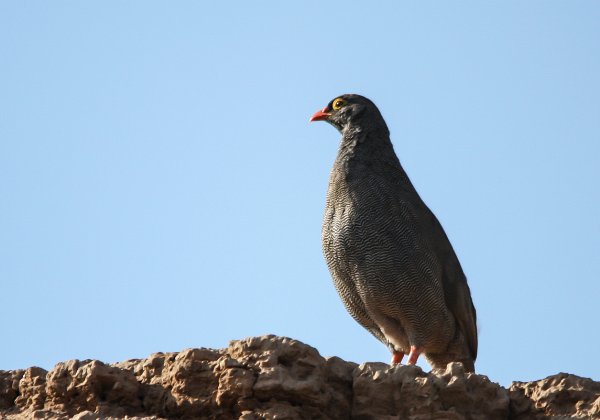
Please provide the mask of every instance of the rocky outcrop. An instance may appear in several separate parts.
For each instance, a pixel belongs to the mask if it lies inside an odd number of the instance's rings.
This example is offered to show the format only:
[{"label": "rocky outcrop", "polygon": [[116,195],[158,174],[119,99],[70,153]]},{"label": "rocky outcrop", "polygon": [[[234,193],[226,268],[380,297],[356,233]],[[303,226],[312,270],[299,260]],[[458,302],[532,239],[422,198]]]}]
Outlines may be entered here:
[{"label": "rocky outcrop", "polygon": [[507,390],[482,375],[466,373],[460,363],[450,363],[444,372],[426,373],[416,366],[390,366],[382,363],[367,363],[359,365],[334,357],[324,358],[313,348],[293,339],[271,336],[263,336],[232,342],[226,350],[190,349],[175,353],[158,353],[142,360],[131,360],[110,365],[94,360],[74,360],[58,364],[50,371],[35,367],[24,370],[0,371],[0,418],[9,419],[137,419],[211,418],[216,419],[414,419],[540,419],[552,416],[556,418],[600,418],[600,383],[568,374],[560,374],[535,382],[516,382]]},{"label": "rocky outcrop", "polygon": [[511,412],[514,419],[527,419],[532,418],[531,413],[553,416],[557,418],[567,418],[600,419],[600,383],[588,379],[565,373],[561,373],[542,380],[530,382],[514,382],[509,389],[511,400]]}]

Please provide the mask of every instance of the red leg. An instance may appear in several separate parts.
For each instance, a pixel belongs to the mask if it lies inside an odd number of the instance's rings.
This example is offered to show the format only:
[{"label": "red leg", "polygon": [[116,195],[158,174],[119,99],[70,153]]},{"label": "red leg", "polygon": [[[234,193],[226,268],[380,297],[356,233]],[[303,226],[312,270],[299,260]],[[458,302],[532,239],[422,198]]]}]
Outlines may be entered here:
[{"label": "red leg", "polygon": [[411,348],[407,364],[410,365],[415,365],[419,356],[422,352],[422,348],[412,345]]},{"label": "red leg", "polygon": [[397,364],[401,364],[402,360],[404,356],[404,353],[400,352],[394,352],[392,356],[391,363],[390,363],[392,366]]}]

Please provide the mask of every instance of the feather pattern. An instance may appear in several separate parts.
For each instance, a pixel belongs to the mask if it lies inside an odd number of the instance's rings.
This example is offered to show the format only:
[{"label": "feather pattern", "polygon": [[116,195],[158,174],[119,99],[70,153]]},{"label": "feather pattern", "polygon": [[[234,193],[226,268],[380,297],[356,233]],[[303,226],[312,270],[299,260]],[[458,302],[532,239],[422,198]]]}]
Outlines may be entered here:
[{"label": "feather pattern", "polygon": [[342,95],[345,106],[336,112],[328,105],[327,121],[340,130],[342,137],[338,153],[330,175],[322,233],[323,252],[337,290],[345,306],[354,319],[381,341],[393,352],[409,353],[411,346],[421,347],[426,358],[434,368],[444,368],[449,361],[461,361],[469,371],[473,371],[477,352],[476,313],[465,276],[455,253],[440,223],[418,195],[394,152],[387,127],[378,109],[370,100],[358,95]]}]

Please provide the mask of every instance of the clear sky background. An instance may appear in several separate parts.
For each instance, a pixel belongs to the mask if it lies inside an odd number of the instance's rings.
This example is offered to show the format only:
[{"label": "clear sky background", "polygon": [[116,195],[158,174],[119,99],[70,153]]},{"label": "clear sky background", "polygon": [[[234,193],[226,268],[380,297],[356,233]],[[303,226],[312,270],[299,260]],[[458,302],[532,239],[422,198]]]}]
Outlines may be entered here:
[{"label": "clear sky background", "polygon": [[340,93],[360,93],[374,100],[386,118],[398,156],[422,197],[444,225],[468,277],[479,318],[480,339],[477,371],[506,386],[513,380],[533,380],[563,371],[600,380],[600,274],[600,3],[596,1],[432,1],[406,2],[310,1],[301,2],[5,1],[0,2],[0,278],[2,337],[0,370],[40,366],[48,369],[61,360],[94,358],[112,362],[192,347],[226,347],[229,340],[270,333],[299,339],[317,348],[323,356],[336,355],[355,362],[389,361],[388,351],[350,318],[335,291],[321,252],[320,231],[329,172],[338,148],[339,134],[326,123],[307,124],[310,116]]}]

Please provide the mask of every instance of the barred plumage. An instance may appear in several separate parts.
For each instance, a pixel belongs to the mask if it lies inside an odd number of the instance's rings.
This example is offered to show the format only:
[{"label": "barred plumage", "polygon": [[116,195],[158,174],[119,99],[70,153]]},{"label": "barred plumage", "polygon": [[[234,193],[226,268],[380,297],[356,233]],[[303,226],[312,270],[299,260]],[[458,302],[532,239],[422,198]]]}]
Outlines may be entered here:
[{"label": "barred plumage", "polygon": [[408,363],[413,365],[422,352],[433,368],[445,368],[448,362],[460,360],[468,371],[473,371],[477,352],[476,313],[464,273],[448,239],[437,219],[420,198],[402,167],[393,149],[387,126],[376,106],[367,98],[350,94],[337,97],[324,109],[316,113],[311,120],[324,120],[335,126],[342,134],[339,151],[330,176],[322,234],[323,251],[336,288],[347,309],[354,319],[390,348],[394,362],[399,362],[404,354],[410,353]]}]

